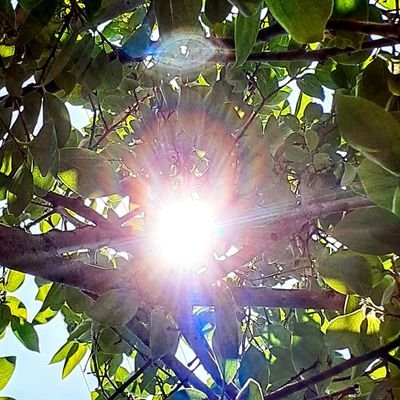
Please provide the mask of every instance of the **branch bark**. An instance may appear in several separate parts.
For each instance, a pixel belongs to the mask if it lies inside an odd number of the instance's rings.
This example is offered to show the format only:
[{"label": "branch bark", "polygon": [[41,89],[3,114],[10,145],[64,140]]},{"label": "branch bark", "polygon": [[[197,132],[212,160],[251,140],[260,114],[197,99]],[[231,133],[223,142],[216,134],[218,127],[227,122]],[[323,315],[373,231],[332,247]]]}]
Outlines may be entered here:
[{"label": "branch bark", "polygon": [[294,383],[289,384],[264,396],[264,400],[278,400],[283,399],[294,393],[307,388],[308,386],[313,385],[328,379],[345,371],[355,366],[375,359],[384,357],[390,351],[400,346],[400,336],[397,339],[377,349],[356,357],[351,358],[327,370],[317,374],[307,379]]},{"label": "branch bark", "polygon": [[[104,226],[91,226],[67,232],[55,231],[40,235],[32,235],[19,228],[13,228],[0,225],[0,264],[8,268],[44,278],[48,280],[76,287],[97,294],[116,287],[126,287],[136,290],[140,289],[144,298],[155,301],[159,304],[169,304],[172,300],[168,293],[160,289],[158,292],[150,285],[145,284],[147,277],[140,268],[140,252],[145,244],[135,240],[130,229],[111,224]],[[370,200],[358,197],[313,204],[286,212],[285,217],[269,221],[270,217],[260,218],[260,222],[265,221],[265,239],[295,233],[297,228],[306,222],[316,217],[373,205]],[[342,301],[340,297],[330,298],[330,302],[326,301],[327,297],[305,292],[291,294],[273,289],[251,289],[254,295],[247,292],[250,288],[242,288],[235,291],[238,304],[244,305],[245,299],[253,298],[253,305],[280,306],[295,307],[299,305],[309,308],[327,308],[342,309]],[[131,250],[135,259],[129,268],[109,270],[65,257],[62,253],[84,248],[97,248],[105,245],[126,251]],[[199,276],[201,287],[206,288],[214,282],[248,262],[263,251],[264,241],[259,248],[249,247],[222,262],[214,261],[205,274]],[[211,300],[205,289],[202,294],[204,303],[210,304]],[[169,283],[173,289],[177,284],[171,276]],[[133,251],[138,249],[138,255]]]}]

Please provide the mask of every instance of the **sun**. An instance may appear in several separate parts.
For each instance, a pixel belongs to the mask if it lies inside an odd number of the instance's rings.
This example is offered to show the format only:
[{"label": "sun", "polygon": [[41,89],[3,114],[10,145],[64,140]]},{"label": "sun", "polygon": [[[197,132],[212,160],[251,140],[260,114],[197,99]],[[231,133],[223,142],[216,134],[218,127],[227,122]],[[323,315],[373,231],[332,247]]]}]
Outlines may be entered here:
[{"label": "sun", "polygon": [[184,268],[191,269],[202,267],[206,261],[213,253],[213,246],[216,235],[217,229],[214,216],[211,207],[200,200],[194,200],[190,199],[184,201],[165,205],[160,209],[159,216],[156,226],[156,235],[157,247],[163,260],[175,268]]}]

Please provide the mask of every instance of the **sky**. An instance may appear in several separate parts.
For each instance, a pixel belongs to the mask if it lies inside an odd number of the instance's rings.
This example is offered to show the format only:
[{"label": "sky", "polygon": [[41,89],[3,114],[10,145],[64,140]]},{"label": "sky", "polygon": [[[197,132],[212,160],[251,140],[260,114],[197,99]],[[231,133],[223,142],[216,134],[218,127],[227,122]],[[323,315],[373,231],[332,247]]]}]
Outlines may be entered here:
[{"label": "sky", "polygon": [[[0,341],[0,357],[13,355],[17,357],[16,368],[12,377],[7,386],[0,392],[0,396],[8,396],[19,400],[32,399],[51,400],[55,399],[64,400],[77,399],[81,400],[90,399],[90,391],[88,382],[93,389],[94,383],[94,378],[84,374],[78,366],[65,380],[61,379],[63,363],[49,365],[50,360],[57,351],[65,342],[68,335],[61,314],[58,314],[55,318],[45,325],[36,325],[39,338],[40,353],[33,352],[25,348],[15,337],[12,331],[8,328],[4,339]],[[32,320],[42,303],[34,300],[37,290],[33,277],[27,275],[25,282],[18,291],[9,294],[20,299],[28,309],[28,320]]]},{"label": "sky", "polygon": [[[90,399],[90,391],[88,383],[92,390],[95,386],[95,381],[93,377],[83,373],[79,366],[64,380],[61,379],[62,374],[63,362],[56,364],[49,365],[50,360],[57,351],[65,342],[68,335],[61,314],[58,314],[55,318],[45,325],[36,325],[39,338],[40,353],[33,352],[25,348],[15,337],[12,331],[8,328],[4,339],[0,341],[0,357],[17,355],[16,368],[12,377],[7,386],[0,392],[0,396],[8,396],[17,400],[31,399],[52,400],[56,398],[60,400],[67,400],[76,399],[83,400]],[[20,299],[28,309],[28,321],[32,320],[42,303],[35,300],[37,289],[32,276],[27,275],[24,283],[18,291],[9,294]],[[73,126],[79,129],[88,124],[89,120],[89,112],[79,107],[67,105],[70,113]],[[83,369],[86,361],[81,363]]]}]

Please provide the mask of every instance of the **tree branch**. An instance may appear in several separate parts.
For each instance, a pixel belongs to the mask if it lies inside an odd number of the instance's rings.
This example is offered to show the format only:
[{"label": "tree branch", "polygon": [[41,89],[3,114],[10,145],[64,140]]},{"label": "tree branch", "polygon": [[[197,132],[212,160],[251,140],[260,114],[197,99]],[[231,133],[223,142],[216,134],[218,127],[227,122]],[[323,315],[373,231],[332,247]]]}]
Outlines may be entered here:
[{"label": "tree branch", "polygon": [[[371,35],[378,35],[387,38],[392,38],[397,39],[400,35],[400,24],[384,23],[379,23],[349,19],[332,19],[327,22],[326,29],[333,31],[341,31],[364,34]],[[257,45],[269,41],[275,37],[287,34],[283,27],[278,24],[275,24],[260,30],[257,36]],[[233,44],[233,41],[228,44]]]},{"label": "tree branch", "polygon": [[329,369],[301,381],[289,384],[264,396],[264,400],[276,400],[283,399],[294,393],[307,388],[308,387],[328,379],[345,371],[355,366],[374,359],[380,358],[384,358],[388,352],[400,346],[400,336],[397,339],[377,349],[356,357],[351,358]]},{"label": "tree branch", "polygon": [[[281,51],[265,52],[253,53],[248,56],[247,61],[307,61],[313,62],[311,61],[323,62],[333,57],[344,54],[350,54],[360,50],[370,50],[395,45],[399,41],[392,38],[381,38],[383,39],[370,40],[363,42],[359,49],[354,49],[353,47],[341,48],[334,47],[330,48],[324,48],[316,50],[306,50],[302,48],[294,50]],[[209,61],[214,62],[235,62],[235,53],[232,51],[218,53]]]},{"label": "tree branch", "polygon": [[91,221],[97,225],[101,224],[107,221],[103,216],[94,210],[86,206],[83,199],[78,197],[75,198],[57,194],[53,192],[48,192],[42,199],[50,203],[55,207],[61,207],[66,208],[78,214],[88,220]]},{"label": "tree branch", "polygon": [[[346,296],[340,294],[332,291],[311,290],[299,289],[276,289],[261,287],[243,287],[239,288],[230,288],[235,299],[236,303],[239,307],[276,307],[299,308],[308,308],[336,310],[343,310]],[[214,305],[213,299],[211,295],[205,291],[201,292],[193,305],[209,306]]]}]

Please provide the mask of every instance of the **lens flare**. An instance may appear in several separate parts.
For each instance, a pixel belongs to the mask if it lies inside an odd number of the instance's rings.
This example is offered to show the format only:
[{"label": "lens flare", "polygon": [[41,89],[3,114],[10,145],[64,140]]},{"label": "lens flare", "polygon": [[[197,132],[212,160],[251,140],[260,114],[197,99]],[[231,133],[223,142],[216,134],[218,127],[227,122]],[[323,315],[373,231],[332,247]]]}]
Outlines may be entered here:
[{"label": "lens flare", "polygon": [[211,60],[216,53],[217,49],[214,43],[202,36],[186,32],[175,32],[174,35],[167,38],[164,38],[154,55],[154,60],[159,67],[168,70],[177,69],[187,71],[201,69],[207,61]]},{"label": "lens flare", "polygon": [[212,211],[208,206],[199,200],[190,200],[166,206],[162,208],[157,226],[156,239],[163,259],[176,268],[190,268],[201,267],[208,257],[212,256],[213,252],[213,244],[216,233],[216,227]]}]

